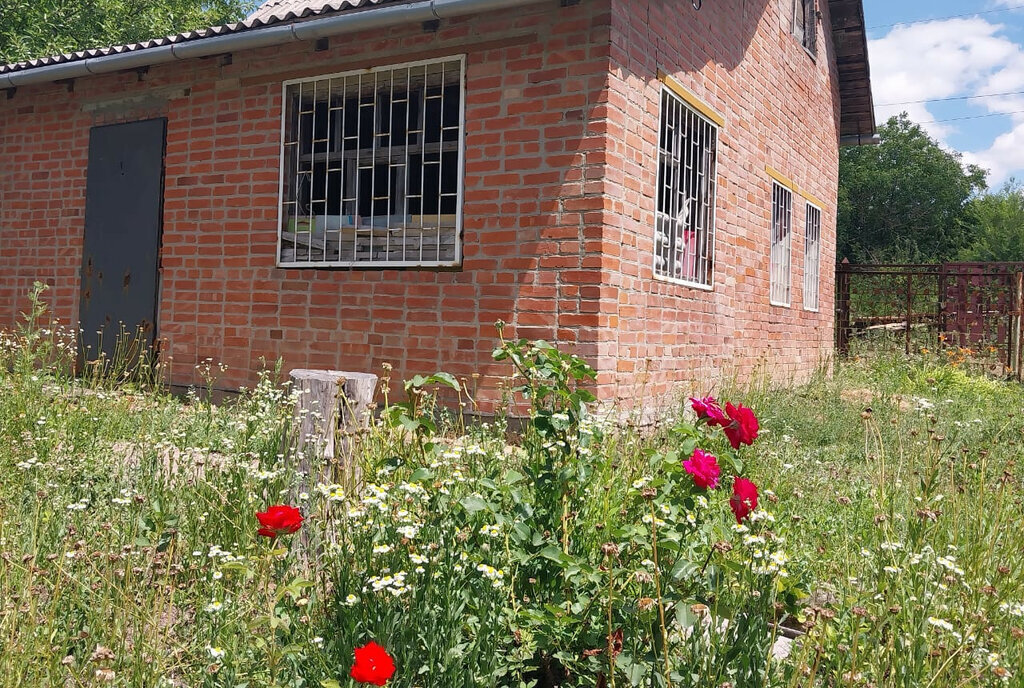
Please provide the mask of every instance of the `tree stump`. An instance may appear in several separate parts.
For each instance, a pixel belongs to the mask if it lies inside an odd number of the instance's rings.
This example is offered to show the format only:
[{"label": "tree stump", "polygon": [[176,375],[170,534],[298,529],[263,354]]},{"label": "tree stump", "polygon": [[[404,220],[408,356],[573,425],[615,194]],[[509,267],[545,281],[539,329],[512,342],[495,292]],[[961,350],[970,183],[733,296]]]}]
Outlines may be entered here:
[{"label": "tree stump", "polygon": [[309,477],[311,465],[339,465],[345,474],[349,473],[351,458],[351,440],[347,437],[351,432],[368,427],[372,414],[373,401],[378,378],[373,374],[328,370],[294,369],[289,373],[293,391],[298,392],[296,405],[297,448],[301,453],[300,469]]}]

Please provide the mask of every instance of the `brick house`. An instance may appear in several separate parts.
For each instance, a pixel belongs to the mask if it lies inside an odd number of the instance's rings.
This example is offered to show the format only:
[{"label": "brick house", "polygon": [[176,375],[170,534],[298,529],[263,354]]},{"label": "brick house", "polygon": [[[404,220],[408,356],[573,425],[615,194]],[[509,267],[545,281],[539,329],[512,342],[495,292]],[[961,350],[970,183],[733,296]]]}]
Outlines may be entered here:
[{"label": "brick house", "polygon": [[831,354],[838,146],[875,141],[861,0],[630,0],[270,0],[245,22],[136,44],[0,66],[0,327],[13,325],[34,280],[47,281],[53,311],[64,321],[81,322],[88,355],[110,346],[118,322],[141,326],[171,363],[172,382],[193,383],[196,363],[208,357],[227,365],[223,387],[249,384],[264,357],[292,366],[376,372],[385,360],[402,376],[442,369],[467,377],[478,371],[479,396],[486,406],[505,367],[491,363],[495,320],[507,321],[512,335],[557,341],[590,360],[598,370],[601,398],[655,397],[681,389],[709,389],[722,378],[749,375],[760,366],[782,381],[805,378]]}]

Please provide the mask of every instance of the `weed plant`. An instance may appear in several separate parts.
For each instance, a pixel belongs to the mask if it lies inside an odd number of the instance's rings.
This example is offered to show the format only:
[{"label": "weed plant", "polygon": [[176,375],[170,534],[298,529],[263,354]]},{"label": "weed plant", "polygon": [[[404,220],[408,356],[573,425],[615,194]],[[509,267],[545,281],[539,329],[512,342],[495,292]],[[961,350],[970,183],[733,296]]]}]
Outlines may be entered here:
[{"label": "weed plant", "polygon": [[[36,304],[21,327],[0,340],[0,686],[352,686],[353,650],[374,639],[395,659],[390,686],[435,688],[491,686],[1018,686],[1024,663],[1020,443],[1024,433],[1024,394],[1017,385],[977,377],[928,357],[865,357],[793,390],[743,389],[726,395],[758,411],[762,437],[740,448],[683,404],[642,431],[596,411],[588,389],[594,373],[584,360],[543,343],[499,339],[494,358],[508,363],[510,395],[527,414],[513,442],[501,414],[491,423],[471,423],[435,403],[439,393],[470,398],[465,382],[440,372],[404,381],[400,400],[391,399],[387,369],[379,418],[346,441],[342,467],[308,456],[295,432],[294,397],[270,368],[231,404],[215,405],[201,389],[177,399],[154,385],[71,376],[75,340]],[[298,533],[261,538],[255,514],[280,503],[297,506],[305,519]],[[716,488],[700,487],[684,464],[698,448],[716,456],[722,473]],[[747,515],[729,498],[736,476],[750,478],[761,487],[757,508]],[[199,372],[211,388],[220,369],[211,360]],[[796,639],[779,653],[783,636]]]}]

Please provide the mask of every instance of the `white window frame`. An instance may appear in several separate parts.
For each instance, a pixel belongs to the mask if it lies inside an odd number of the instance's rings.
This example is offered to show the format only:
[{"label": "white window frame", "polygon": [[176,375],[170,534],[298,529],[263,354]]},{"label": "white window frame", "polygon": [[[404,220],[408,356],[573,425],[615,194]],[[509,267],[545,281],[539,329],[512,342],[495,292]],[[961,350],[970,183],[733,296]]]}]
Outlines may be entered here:
[{"label": "white window frame", "polygon": [[[822,209],[808,200],[805,207],[804,258],[804,265],[803,306],[805,311],[818,312],[820,307],[820,285],[821,223]],[[813,247],[811,240],[814,236]],[[809,297],[813,294],[813,299]]]},{"label": "white window frame", "polygon": [[[383,65],[368,69],[358,69],[293,79],[282,82],[281,88],[282,100],[280,139],[276,264],[280,268],[367,268],[372,269],[461,267],[463,255],[463,233],[465,185],[466,87],[466,54],[456,54],[423,60]],[[286,153],[289,106],[289,86],[356,77],[368,78],[383,72],[394,72],[408,69],[458,61],[459,69],[458,83],[459,87],[457,152],[456,174],[457,180],[454,227],[444,227],[454,243],[454,258],[450,260],[426,259],[402,260],[348,259],[328,260],[284,260],[285,223],[289,220],[285,212],[286,198]],[[368,232],[371,255],[375,248],[374,240],[378,240],[377,232],[382,231],[390,250],[390,232],[402,230],[404,242],[407,231],[416,231],[403,222],[401,227],[392,227],[388,218],[386,227],[362,228],[358,222],[349,231],[358,236],[360,232]],[[423,220],[427,215],[420,214],[420,253],[423,254]],[[437,242],[441,242],[440,209],[436,230]],[[443,135],[438,144],[439,152],[444,149]],[[410,145],[404,146],[407,160]],[[420,137],[424,136],[420,124]],[[361,197],[354,202],[361,202]],[[441,253],[439,248],[434,253]]]},{"label": "white window frame", "polygon": [[772,306],[790,307],[792,300],[792,218],[793,190],[772,178],[771,188],[770,249],[769,272],[770,280],[769,301]]},{"label": "white window frame", "polygon": [[[709,291],[714,290],[714,278],[717,190],[717,175],[719,148],[720,124],[711,119],[664,83],[661,88],[659,105],[657,179],[652,265],[653,274],[656,279],[693,288]],[[670,265],[660,266],[659,259],[664,260],[659,251],[660,242],[668,241],[671,247],[679,240],[680,220],[661,211],[662,198],[665,188],[660,182],[660,172],[665,151],[661,146],[662,131],[666,123],[666,113],[663,104],[666,98],[672,100],[685,116],[692,119],[706,133],[713,134],[713,143],[710,149],[712,157],[711,169],[703,175],[707,188],[705,202],[700,203],[706,215],[705,239],[699,253],[693,256],[695,263],[700,261],[694,272],[705,275],[705,281],[673,277]],[[675,223],[671,234],[665,236],[659,228],[671,222]],[[683,249],[684,261],[690,257],[690,253]],[[679,260],[678,251],[675,260]],[[678,179],[675,184],[678,188]]]},{"label": "white window frame", "polygon": [[[805,51],[813,58],[817,58],[817,0],[793,0],[793,12],[792,33],[801,44]],[[804,14],[804,22],[801,26],[798,21],[799,15],[798,10],[802,10]]]}]

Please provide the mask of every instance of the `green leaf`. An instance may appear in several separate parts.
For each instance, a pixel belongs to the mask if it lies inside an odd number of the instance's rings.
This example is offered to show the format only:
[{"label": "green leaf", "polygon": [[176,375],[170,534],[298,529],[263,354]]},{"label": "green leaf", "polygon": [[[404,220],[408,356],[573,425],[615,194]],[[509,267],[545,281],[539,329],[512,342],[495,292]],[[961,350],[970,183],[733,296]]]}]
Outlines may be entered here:
[{"label": "green leaf", "polygon": [[475,514],[481,511],[488,509],[489,506],[487,502],[478,497],[470,495],[462,499],[460,502],[469,514]]},{"label": "green leaf", "polygon": [[433,478],[433,472],[428,468],[424,467],[420,467],[413,472],[409,477],[408,482],[413,483],[429,480]]},{"label": "green leaf", "polygon": [[331,679],[320,680],[320,686],[323,688],[341,688],[340,684],[337,680]]},{"label": "green leaf", "polygon": [[563,551],[562,549],[554,545],[548,545],[539,552],[540,556],[563,565],[568,563],[570,559]]},{"label": "green leaf", "polygon": [[442,385],[447,386],[457,391],[461,389],[461,387],[457,379],[449,373],[443,372],[438,372],[428,378],[429,382]]}]

